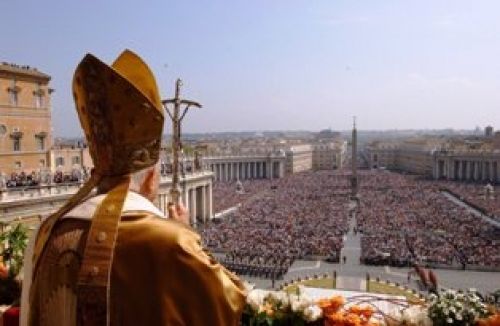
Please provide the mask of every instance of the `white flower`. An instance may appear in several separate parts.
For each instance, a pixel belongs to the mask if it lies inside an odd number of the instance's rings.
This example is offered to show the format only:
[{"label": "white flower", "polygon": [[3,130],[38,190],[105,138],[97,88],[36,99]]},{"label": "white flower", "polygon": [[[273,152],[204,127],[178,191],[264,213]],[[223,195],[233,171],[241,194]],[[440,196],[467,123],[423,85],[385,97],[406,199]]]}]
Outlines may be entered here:
[{"label": "white flower", "polygon": [[452,318],[448,318],[447,317],[446,322],[450,324],[453,323],[453,319]]},{"label": "white flower", "polygon": [[463,318],[461,314],[457,314],[455,318],[459,321],[461,321]]},{"label": "white flower", "polygon": [[289,305],[289,301],[288,297],[286,293],[282,291],[271,291],[270,293],[269,291],[268,298],[272,301],[277,303],[281,303],[284,307],[285,306]]},{"label": "white flower", "polygon": [[[395,309],[390,312],[390,316],[394,319],[398,321],[398,324],[412,325],[419,326],[432,326],[432,320],[429,318],[427,308],[419,306],[412,306],[405,309],[399,310],[401,309]],[[431,316],[435,313],[431,312]]]},{"label": "white flower", "polygon": [[255,284],[245,281],[244,280],[243,285],[245,289],[248,293],[254,289],[255,288]]},{"label": "white flower", "polygon": [[304,319],[308,322],[313,322],[317,320],[322,317],[322,310],[316,305],[313,305],[306,307],[303,312]]},{"label": "white flower", "polygon": [[291,295],[289,298],[292,311],[297,312],[303,312],[304,309],[309,306],[313,304],[312,300],[307,296],[305,295],[301,295],[299,296],[295,295]]},{"label": "white flower", "polygon": [[252,310],[257,311],[258,311],[259,307],[263,305],[264,301],[264,299],[268,294],[268,292],[263,290],[257,289],[253,289],[255,290],[250,291],[247,297],[247,302],[252,309]]}]

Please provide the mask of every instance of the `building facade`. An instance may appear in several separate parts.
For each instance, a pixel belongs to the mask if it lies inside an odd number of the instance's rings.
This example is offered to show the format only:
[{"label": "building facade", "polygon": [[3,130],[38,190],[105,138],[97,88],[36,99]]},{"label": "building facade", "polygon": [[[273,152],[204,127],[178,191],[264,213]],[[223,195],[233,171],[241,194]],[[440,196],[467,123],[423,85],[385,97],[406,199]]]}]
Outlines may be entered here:
[{"label": "building facade", "polygon": [[75,169],[85,169],[90,170],[93,166],[93,164],[88,147],[85,145],[62,145],[53,147],[50,151],[50,160],[51,164],[50,169],[52,173],[59,171],[66,173],[71,173]]},{"label": "building facade", "polygon": [[277,151],[279,152],[266,154],[242,155],[214,156],[205,157],[202,159],[204,168],[214,173],[214,179],[217,181],[230,181],[256,179],[267,179],[282,178],[285,174],[285,154],[281,151]]},{"label": "building facade", "polygon": [[343,168],[346,155],[347,144],[344,140],[340,142],[336,142],[318,143],[313,145],[312,160],[312,170],[333,170]]},{"label": "building facade", "polygon": [[408,139],[400,141],[376,141],[368,145],[365,150],[367,155],[368,161],[370,168],[386,168],[391,170],[402,171],[409,173],[430,176],[432,175],[434,162],[432,153],[437,149],[442,147],[446,140],[439,138],[424,138]]},{"label": "building facade", "polygon": [[313,164],[313,146],[310,144],[291,145],[286,151],[286,175],[307,171],[312,170]]},{"label": "building facade", "polygon": [[434,153],[433,158],[433,177],[436,179],[441,179],[472,182],[479,182],[500,183],[500,150],[487,151],[475,150],[464,151],[456,150],[442,150]]},{"label": "building facade", "polygon": [[6,174],[19,173],[23,171],[35,171],[48,168],[50,164],[50,157],[49,153],[52,146],[51,105],[50,97],[53,90],[49,86],[50,76],[28,66],[20,66],[12,64],[0,63],[0,172]]}]

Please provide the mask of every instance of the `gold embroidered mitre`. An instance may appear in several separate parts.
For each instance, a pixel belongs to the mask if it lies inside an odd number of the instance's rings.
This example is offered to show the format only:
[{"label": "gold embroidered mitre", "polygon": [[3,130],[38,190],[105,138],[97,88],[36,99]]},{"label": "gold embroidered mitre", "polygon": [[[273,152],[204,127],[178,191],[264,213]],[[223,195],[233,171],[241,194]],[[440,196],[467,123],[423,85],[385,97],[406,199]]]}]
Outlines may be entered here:
[{"label": "gold embroidered mitre", "polygon": [[134,172],[155,164],[158,160],[164,117],[159,94],[153,74],[145,63],[136,55],[127,49],[118,58],[111,67],[107,65],[91,54],[87,54],[77,68],[73,80],[73,92],[79,118],[87,140],[91,156],[94,162],[95,172],[104,175],[121,175]]}]

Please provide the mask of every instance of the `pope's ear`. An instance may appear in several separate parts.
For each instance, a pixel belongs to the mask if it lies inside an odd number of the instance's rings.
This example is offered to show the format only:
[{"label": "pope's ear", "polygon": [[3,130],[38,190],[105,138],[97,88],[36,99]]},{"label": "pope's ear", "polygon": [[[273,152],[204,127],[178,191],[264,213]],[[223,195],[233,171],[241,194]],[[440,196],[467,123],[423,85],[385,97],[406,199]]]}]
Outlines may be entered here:
[{"label": "pope's ear", "polygon": [[155,169],[149,169],[146,175],[145,182],[146,190],[147,188],[148,192],[152,192],[154,191],[155,183]]}]

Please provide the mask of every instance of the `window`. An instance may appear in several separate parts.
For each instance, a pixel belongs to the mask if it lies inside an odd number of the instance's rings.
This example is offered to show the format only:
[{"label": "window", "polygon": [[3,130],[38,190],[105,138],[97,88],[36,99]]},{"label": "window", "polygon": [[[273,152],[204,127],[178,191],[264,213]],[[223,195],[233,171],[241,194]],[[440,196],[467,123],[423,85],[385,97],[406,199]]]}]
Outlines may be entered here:
[{"label": "window", "polygon": [[21,143],[20,138],[14,138],[13,141],[13,151],[21,151]]},{"label": "window", "polygon": [[64,158],[62,157],[57,157],[56,160],[56,167],[60,166],[64,166]]},{"label": "window", "polygon": [[43,97],[40,95],[35,95],[35,107],[37,108],[41,108],[43,105]]},{"label": "window", "polygon": [[80,163],[80,157],[78,156],[73,156],[72,159],[72,165],[79,165]]},{"label": "window", "polygon": [[44,92],[42,88],[41,90],[40,83],[38,83],[37,88],[37,90],[33,91],[34,99],[34,104],[35,108],[42,108],[44,104],[43,101]]},{"label": "window", "polygon": [[41,151],[45,150],[45,138],[43,138],[45,137],[35,136],[37,147],[38,150]]},{"label": "window", "polygon": [[18,94],[16,90],[11,90],[9,91],[10,97],[10,104],[13,106],[17,106],[18,104]]}]

